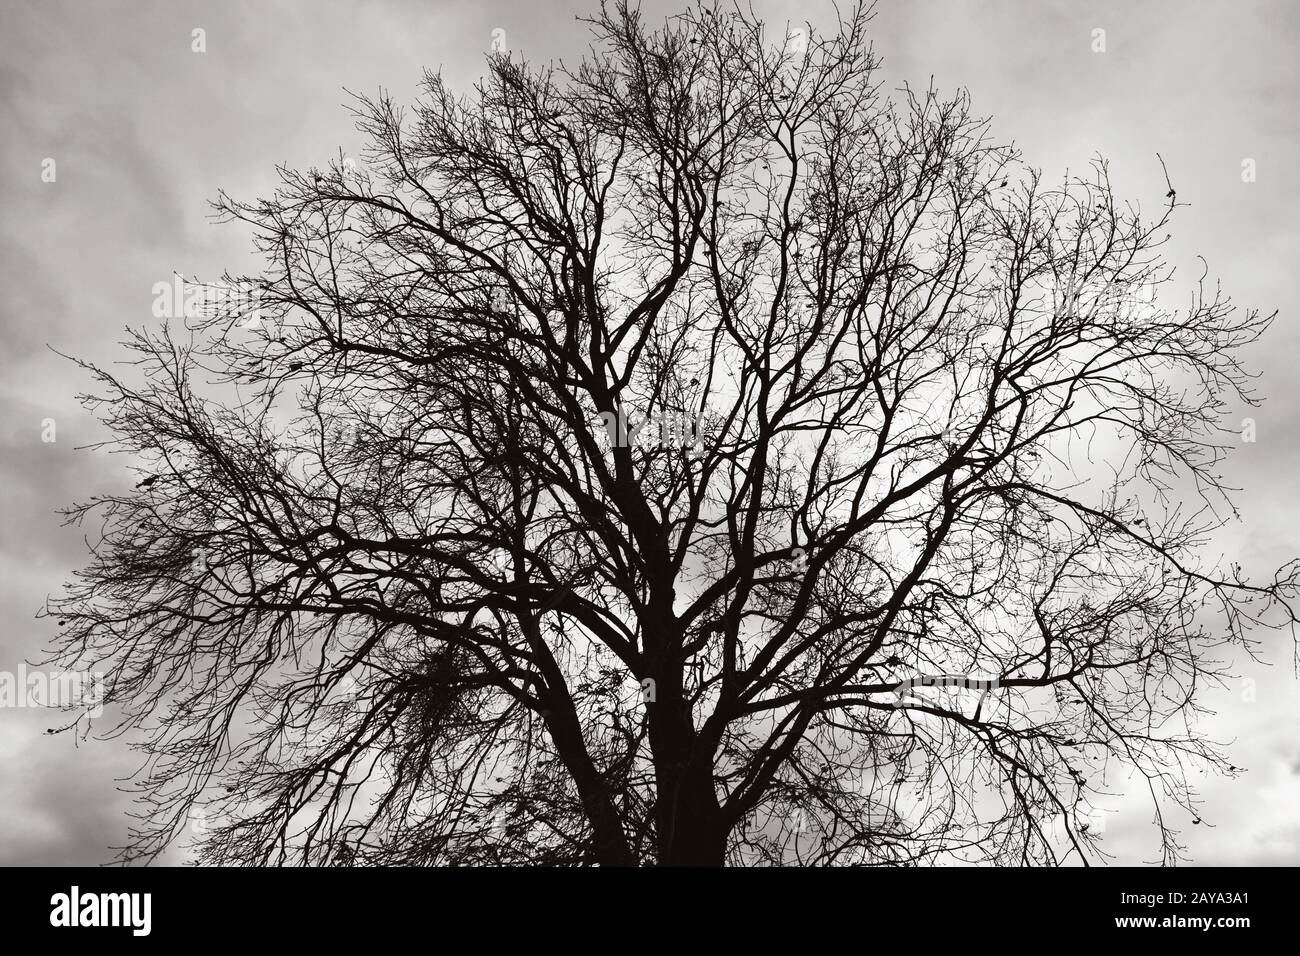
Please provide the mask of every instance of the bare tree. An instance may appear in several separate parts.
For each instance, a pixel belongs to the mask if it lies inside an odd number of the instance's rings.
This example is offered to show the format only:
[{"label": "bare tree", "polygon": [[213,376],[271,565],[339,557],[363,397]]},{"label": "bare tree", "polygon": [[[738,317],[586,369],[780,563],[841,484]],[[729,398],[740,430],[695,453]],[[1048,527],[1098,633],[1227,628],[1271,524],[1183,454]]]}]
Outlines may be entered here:
[{"label": "bare tree", "polygon": [[69,521],[100,513],[94,561],[49,609],[62,619],[60,660],[108,672],[107,701],[143,742],[145,818],[124,858],[156,856],[197,804],[216,822],[201,851],[208,862],[603,864],[1051,862],[1101,853],[1090,815],[1108,766],[1123,766],[1149,785],[1165,857],[1178,856],[1180,826],[1197,821],[1193,769],[1231,769],[1194,725],[1198,695],[1252,649],[1251,626],[1291,626],[1294,568],[1257,584],[1203,556],[1208,537],[1234,514],[1217,467],[1234,438],[1224,418],[1254,400],[1236,356],[1273,318],[1237,309],[1201,280],[1175,304],[1160,247],[1177,204],[1172,187],[1151,216],[1114,198],[1103,161],[1053,187],[972,115],[965,94],[881,90],[864,8],[845,15],[834,35],[769,29],[743,9],[697,8],[654,29],[620,2],[591,18],[592,52],[577,68],[536,68],[497,53],[472,97],[455,97],[434,74],[409,118],[385,95],[356,100],[372,152],[305,173],[283,169],[275,197],[250,204],[220,197],[221,214],[252,227],[267,268],[251,282],[261,299],[202,310],[184,325],[131,333],[129,375],[90,367],[101,388],[87,399],[147,475],[136,490],[69,509]]}]

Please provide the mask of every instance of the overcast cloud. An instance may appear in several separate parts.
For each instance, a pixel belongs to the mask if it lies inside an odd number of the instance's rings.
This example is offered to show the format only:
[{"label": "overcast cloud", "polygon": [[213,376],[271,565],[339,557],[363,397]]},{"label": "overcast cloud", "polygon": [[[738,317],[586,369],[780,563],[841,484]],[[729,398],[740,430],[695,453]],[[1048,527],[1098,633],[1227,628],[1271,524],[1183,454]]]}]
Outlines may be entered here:
[{"label": "overcast cloud", "polygon": [[[275,164],[319,165],[360,145],[346,111],[347,89],[369,93],[382,86],[409,102],[423,68],[440,69],[463,90],[478,76],[495,28],[530,59],[576,58],[586,44],[582,2],[282,2],[60,2],[0,5],[0,473],[0,672],[39,656],[55,625],[33,615],[83,559],[82,531],[60,527],[55,508],[131,481],[127,460],[76,447],[103,437],[74,396],[90,386],[87,376],[45,346],[99,361],[111,361],[124,326],[151,323],[152,286],[177,272],[209,279],[254,267],[246,231],[209,222],[207,202],[221,188],[247,200],[273,188]],[[1265,572],[1300,553],[1300,523],[1294,501],[1300,385],[1299,279],[1300,167],[1300,5],[1290,2],[881,0],[876,40],[889,81],[969,87],[976,109],[1052,180],[1100,152],[1108,158],[1117,194],[1154,209],[1165,189],[1158,151],[1186,207],[1175,219],[1170,253],[1186,285],[1199,275],[1198,254],[1239,304],[1282,311],[1271,335],[1250,356],[1266,406],[1255,414],[1259,437],[1230,460],[1228,475],[1241,488],[1242,524],[1220,546],[1253,573]],[[1237,779],[1202,782],[1204,825],[1183,830],[1190,857],[1200,864],[1300,864],[1300,687],[1286,635],[1269,635],[1259,651],[1270,666],[1241,661],[1239,684],[1207,696],[1202,732],[1229,745],[1230,760],[1248,770]],[[96,864],[125,839],[131,798],[119,788],[136,763],[126,743],[45,736],[51,715],[29,709],[0,709],[0,864]],[[1137,863],[1159,856],[1149,802],[1119,775],[1104,844],[1118,862]],[[764,3],[755,6],[771,22],[827,19],[830,2]],[[206,30],[206,53],[190,52],[193,29]],[[43,420],[55,419],[58,441],[42,442]],[[41,181],[46,157],[57,162],[57,182]],[[1242,182],[1244,159],[1256,161],[1257,182]],[[1094,29],[1106,30],[1106,53],[1093,52]],[[658,16],[678,8],[657,0],[644,8]]]}]

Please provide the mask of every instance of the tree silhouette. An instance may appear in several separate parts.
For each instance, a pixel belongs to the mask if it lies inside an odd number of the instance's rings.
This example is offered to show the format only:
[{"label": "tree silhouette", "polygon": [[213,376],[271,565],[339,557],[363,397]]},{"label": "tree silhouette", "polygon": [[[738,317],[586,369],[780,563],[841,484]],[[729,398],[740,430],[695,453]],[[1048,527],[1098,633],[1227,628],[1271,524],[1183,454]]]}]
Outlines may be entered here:
[{"label": "tree silhouette", "polygon": [[151,858],[169,844],[196,803],[215,819],[201,850],[206,862],[338,864],[602,864],[1050,862],[1101,855],[1093,804],[1113,763],[1146,778],[1166,859],[1179,855],[1178,827],[1195,816],[1190,770],[1229,767],[1194,725],[1199,693],[1225,678],[1254,626],[1291,626],[1294,567],[1256,584],[1202,556],[1208,536],[1234,515],[1218,466],[1235,437],[1221,422],[1253,398],[1236,354],[1270,323],[1197,282],[1174,307],[1160,248],[1176,204],[1172,186],[1152,217],[1113,197],[1104,161],[1051,187],[972,115],[965,94],[881,90],[865,7],[846,14],[832,34],[773,32],[743,9],[699,7],[654,28],[621,3],[593,15],[591,52],[577,68],[536,68],[496,53],[473,96],[457,97],[433,74],[409,118],[386,95],[356,100],[371,152],[305,173],[285,169],[272,199],[217,202],[222,217],[252,227],[266,271],[222,281],[258,296],[197,309],[182,325],[131,333],[127,374],[85,365],[100,385],[86,400],[147,475],[137,488],[68,509],[70,522],[99,513],[93,562],[47,610],[63,619],[57,659],[107,671],[106,701],[145,749],[138,782],[145,811],[123,858]]}]

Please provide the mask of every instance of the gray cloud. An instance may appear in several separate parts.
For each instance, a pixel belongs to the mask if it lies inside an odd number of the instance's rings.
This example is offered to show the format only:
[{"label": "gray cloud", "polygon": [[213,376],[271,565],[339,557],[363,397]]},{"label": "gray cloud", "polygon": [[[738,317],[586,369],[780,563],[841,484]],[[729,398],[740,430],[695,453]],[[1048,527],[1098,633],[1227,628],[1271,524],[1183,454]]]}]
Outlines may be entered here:
[{"label": "gray cloud", "polygon": [[[573,16],[590,8],[586,2],[264,4],[56,2],[7,7],[0,35],[0,209],[0,437],[5,521],[0,528],[0,670],[38,653],[50,634],[30,616],[82,560],[79,532],[59,528],[54,509],[122,480],[122,461],[71,448],[98,433],[72,397],[90,383],[44,344],[99,360],[112,358],[122,326],[149,322],[150,285],[177,270],[209,276],[253,267],[244,232],[208,225],[206,203],[220,186],[248,199],[273,188],[275,163],[322,164],[340,148],[356,149],[342,88],[371,92],[382,85],[408,100],[423,67],[442,68],[463,89],[477,76],[494,28],[535,59],[576,58],[586,41]],[[962,0],[883,2],[876,24],[888,81],[970,87],[977,111],[993,116],[996,136],[1017,142],[1050,177],[1083,166],[1098,149],[1109,157],[1119,193],[1152,205],[1164,190],[1156,153],[1162,154],[1185,202],[1169,249],[1185,283],[1198,276],[1200,254],[1240,302],[1269,309],[1300,301],[1300,195],[1293,178],[1299,166],[1300,9],[1288,2],[1091,2],[997,3]],[[1196,862],[1268,865],[1300,862],[1300,756],[1293,737],[1300,706],[1288,639],[1280,636],[1261,649],[1274,669],[1241,664],[1259,692],[1250,704],[1237,686],[1217,696],[1200,729],[1230,744],[1231,759],[1250,770],[1239,779],[1204,781],[1206,826],[1183,828]],[[66,737],[45,738],[40,714],[0,712],[0,749],[7,772],[0,788],[0,862],[94,863],[125,834],[126,799],[114,779],[134,765],[122,742],[70,746]],[[1294,497],[1300,392],[1294,370],[1300,351],[1300,317],[1288,310],[1254,357],[1268,404],[1258,412],[1259,442],[1239,448],[1226,474],[1244,488],[1240,532],[1215,546],[1257,574],[1300,552]],[[1128,793],[1107,829],[1106,846],[1122,863],[1153,859],[1151,812],[1139,793]],[[760,3],[770,22],[830,19],[830,3]],[[40,421],[50,415],[60,424],[56,446],[39,442]],[[58,183],[40,182],[40,162],[47,155],[58,160]],[[190,30],[206,29],[208,53],[190,52]],[[1242,183],[1239,164],[1248,157],[1258,165],[1258,181]],[[1107,53],[1091,52],[1092,30],[1106,30]],[[647,15],[676,8],[647,2]]]}]

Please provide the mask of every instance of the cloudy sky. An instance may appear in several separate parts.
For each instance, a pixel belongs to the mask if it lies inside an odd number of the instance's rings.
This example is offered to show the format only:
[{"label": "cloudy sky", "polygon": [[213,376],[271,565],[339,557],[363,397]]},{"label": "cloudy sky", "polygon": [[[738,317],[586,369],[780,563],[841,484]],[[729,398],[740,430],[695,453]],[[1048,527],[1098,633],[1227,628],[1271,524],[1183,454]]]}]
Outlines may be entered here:
[{"label": "cloudy sky", "polygon": [[[410,101],[423,68],[440,68],[457,87],[469,88],[498,29],[511,50],[534,60],[571,59],[585,46],[585,28],[574,20],[592,0],[411,0],[253,3],[50,1],[0,4],[0,465],[0,673],[39,656],[55,625],[33,615],[83,559],[81,531],[61,527],[55,508],[131,481],[125,461],[75,447],[103,436],[74,399],[90,382],[48,347],[111,362],[124,327],[151,323],[152,286],[178,272],[207,279],[254,268],[245,231],[209,222],[207,203],[220,187],[245,200],[271,191],[275,165],[314,166],[360,146],[346,112],[347,90],[373,92],[381,86]],[[1238,304],[1282,311],[1270,336],[1250,356],[1266,406],[1255,414],[1259,439],[1234,455],[1227,474],[1240,487],[1243,521],[1222,543],[1227,557],[1261,573],[1300,553],[1295,487],[1300,408],[1300,188],[1300,60],[1300,6],[1287,0],[881,0],[874,26],[888,81],[967,88],[1000,139],[1014,140],[1050,180],[1105,154],[1118,195],[1155,209],[1165,188],[1156,153],[1164,158],[1182,203],[1169,250],[1182,282],[1194,282],[1201,254]],[[1203,732],[1225,743],[1245,775],[1202,782],[1204,825],[1183,832],[1193,862],[1207,864],[1300,864],[1300,693],[1288,638],[1269,635],[1260,650],[1269,666],[1242,661],[1237,685],[1207,698]],[[130,796],[121,789],[136,763],[125,742],[46,737],[49,715],[27,708],[0,708],[0,864],[96,864],[125,839]],[[1159,857],[1149,807],[1118,778],[1104,844],[1120,863],[1138,863]],[[769,23],[825,21],[830,0],[762,1],[754,6]],[[647,13],[676,13],[676,4],[646,0]],[[191,51],[193,30],[205,30],[206,52]],[[1242,182],[1242,163],[1254,159],[1256,182]],[[55,420],[56,441],[41,441],[45,419]]]}]

